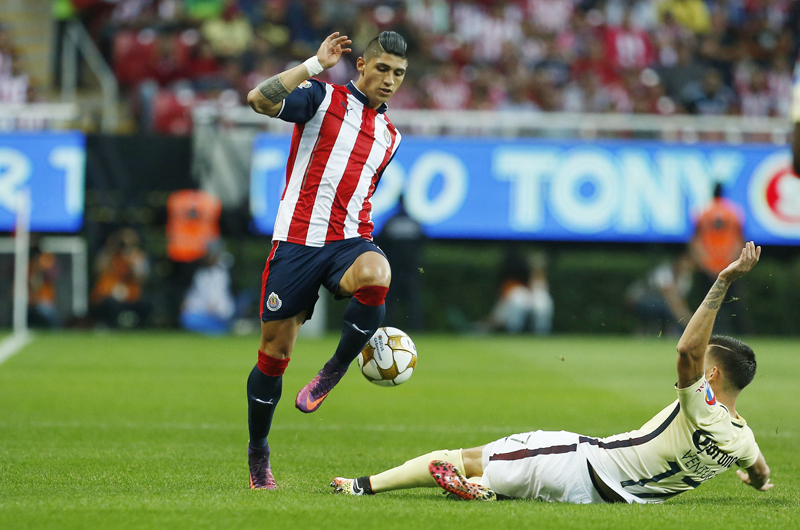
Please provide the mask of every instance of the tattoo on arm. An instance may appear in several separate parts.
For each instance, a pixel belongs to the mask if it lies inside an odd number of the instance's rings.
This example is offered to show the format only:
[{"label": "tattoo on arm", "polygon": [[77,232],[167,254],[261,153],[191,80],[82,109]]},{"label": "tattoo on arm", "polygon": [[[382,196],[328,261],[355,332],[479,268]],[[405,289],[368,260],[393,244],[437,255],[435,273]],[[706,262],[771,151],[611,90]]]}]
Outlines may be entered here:
[{"label": "tattoo on arm", "polygon": [[715,310],[719,308],[723,302],[726,293],[728,288],[728,283],[721,280],[718,278],[705,298],[702,304],[709,309]]},{"label": "tattoo on arm", "polygon": [[280,79],[279,75],[276,75],[259,84],[257,88],[262,95],[269,101],[275,104],[279,103],[285,99],[290,93],[286,88]]}]

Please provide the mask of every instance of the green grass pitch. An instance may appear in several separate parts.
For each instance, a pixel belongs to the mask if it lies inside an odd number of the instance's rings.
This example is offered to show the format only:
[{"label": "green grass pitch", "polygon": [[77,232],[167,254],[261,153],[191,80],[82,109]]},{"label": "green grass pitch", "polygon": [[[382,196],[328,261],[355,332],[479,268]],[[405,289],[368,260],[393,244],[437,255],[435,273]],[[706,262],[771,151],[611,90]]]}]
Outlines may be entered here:
[{"label": "green grass pitch", "polygon": [[206,338],[178,333],[96,334],[58,332],[37,334],[33,342],[0,366],[0,528],[382,528],[590,528],[800,528],[800,342],[752,337],[759,364],[757,378],[738,401],[739,412],[748,420],[771,467],[775,489],[764,495],[742,485],[731,471],[661,506],[603,505],[579,506],[517,501],[484,504],[449,501],[433,489],[411,490],[364,498],[334,497],[327,484],[335,476],[357,476],[378,472],[430,450],[476,446],[515,432],[565,429],[598,437],[637,428],[675,398],[675,340],[616,337],[471,337],[421,334],[414,337],[420,353],[417,373],[400,388],[382,388],[367,383],[355,365],[317,413],[305,416],[293,408],[293,397],[332,353],[337,338],[300,339],[284,380],[284,393],[270,438],[278,492],[252,491],[247,488],[245,380],[256,359],[257,337]]}]

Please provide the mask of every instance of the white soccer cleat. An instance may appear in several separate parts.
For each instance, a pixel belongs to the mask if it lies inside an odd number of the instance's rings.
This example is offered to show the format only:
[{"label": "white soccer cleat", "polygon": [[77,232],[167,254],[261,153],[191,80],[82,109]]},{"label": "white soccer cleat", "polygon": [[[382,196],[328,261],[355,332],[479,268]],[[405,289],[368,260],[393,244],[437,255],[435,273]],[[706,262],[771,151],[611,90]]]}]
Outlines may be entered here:
[{"label": "white soccer cleat", "polygon": [[352,495],[363,495],[363,490],[359,492],[354,491],[353,485],[356,479],[351,479],[339,477],[335,477],[329,485],[334,488],[333,493],[337,494]]}]

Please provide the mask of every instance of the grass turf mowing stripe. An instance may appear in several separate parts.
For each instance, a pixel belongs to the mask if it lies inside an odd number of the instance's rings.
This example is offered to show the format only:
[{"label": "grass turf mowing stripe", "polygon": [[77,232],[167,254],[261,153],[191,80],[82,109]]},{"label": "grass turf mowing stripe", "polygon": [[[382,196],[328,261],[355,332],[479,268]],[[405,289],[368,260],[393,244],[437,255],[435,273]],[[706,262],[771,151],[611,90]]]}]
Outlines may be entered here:
[{"label": "grass turf mowing stripe", "polygon": [[800,516],[800,462],[796,459],[800,364],[798,340],[749,339],[759,359],[758,375],[736,407],[753,428],[771,467],[776,488],[764,495],[744,487],[731,471],[661,506],[576,506],[517,501],[478,506],[444,499],[433,489],[395,492],[366,499],[331,496],[328,483],[334,476],[358,476],[379,471],[434,449],[469,447],[530,429],[571,430],[596,437],[637,428],[675,397],[675,341],[621,337],[471,337],[421,334],[414,337],[419,349],[419,368],[409,382],[392,389],[368,384],[355,365],[319,411],[306,417],[293,409],[290,401],[335,349],[336,337],[299,341],[284,381],[284,403],[278,407],[270,443],[279,491],[254,493],[247,488],[245,380],[254,363],[258,337],[208,338],[179,333],[37,333],[36,342],[0,368],[0,528],[241,528],[268,526],[276,528],[470,528],[488,526],[515,528],[577,528],[678,527],[695,520],[705,528],[793,527]]}]

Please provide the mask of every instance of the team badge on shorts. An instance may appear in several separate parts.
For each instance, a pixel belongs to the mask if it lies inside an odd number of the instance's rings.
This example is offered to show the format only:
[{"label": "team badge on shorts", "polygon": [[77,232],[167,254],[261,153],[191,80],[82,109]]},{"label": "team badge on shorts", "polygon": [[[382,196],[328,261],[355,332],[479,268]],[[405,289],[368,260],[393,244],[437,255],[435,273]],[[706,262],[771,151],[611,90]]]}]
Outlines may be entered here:
[{"label": "team badge on shorts", "polygon": [[310,81],[306,80],[307,81],[304,81],[297,87],[301,89],[310,88],[312,85]]},{"label": "team badge on shorts", "polygon": [[280,309],[282,305],[282,301],[276,293],[272,292],[269,296],[267,300],[267,309],[274,312]]}]

